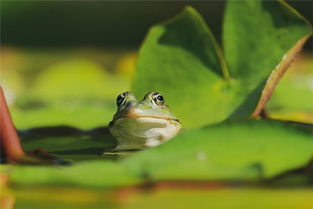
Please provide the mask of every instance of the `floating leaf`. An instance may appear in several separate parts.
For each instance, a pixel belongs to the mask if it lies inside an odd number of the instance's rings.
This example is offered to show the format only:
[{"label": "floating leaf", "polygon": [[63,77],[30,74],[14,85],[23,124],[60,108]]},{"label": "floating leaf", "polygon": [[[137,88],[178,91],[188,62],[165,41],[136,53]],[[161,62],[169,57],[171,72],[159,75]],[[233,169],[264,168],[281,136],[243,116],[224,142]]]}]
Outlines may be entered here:
[{"label": "floating leaf", "polygon": [[[313,155],[312,127],[308,130],[303,130],[303,127],[298,128],[291,125],[273,121],[247,121],[240,123],[226,123],[201,129],[187,131],[161,146],[146,150],[129,157],[116,163],[101,159],[100,155],[97,157],[93,156],[95,160],[74,163],[72,167],[55,167],[13,166],[8,170],[11,180],[16,183],[43,184],[71,184],[88,186],[115,187],[150,181],[169,180],[174,180],[239,181],[259,181],[269,179],[288,171],[302,167],[308,164]],[[65,145],[62,140],[55,140],[55,144]],[[63,150],[65,155],[67,150],[72,150],[72,145]],[[84,141],[84,146],[88,148],[88,141]],[[80,153],[83,158],[87,153]],[[120,182],[115,179],[126,179]],[[98,151],[97,147],[92,150]],[[89,142],[93,146],[94,142]]]},{"label": "floating leaf", "polygon": [[126,82],[118,77],[110,74],[101,66],[93,62],[86,60],[68,60],[70,61],[61,62],[50,66],[50,67],[39,74],[33,86],[33,94],[43,99],[48,100],[50,103],[56,100],[60,102],[77,100],[78,99],[97,99],[102,98],[114,100],[119,93],[127,88]]},{"label": "floating leaf", "polygon": [[186,131],[171,141],[154,149],[148,150],[138,154],[124,162],[131,169],[138,172],[143,172],[152,180],[181,179],[223,180],[243,179],[258,180],[271,178],[281,173],[306,165],[313,156],[313,144],[312,135],[313,127],[309,126],[311,131],[305,131],[299,130],[291,125],[273,121],[252,121],[254,120],[240,123],[226,123],[219,125],[191,131]]},{"label": "floating leaf", "polygon": [[88,101],[80,101],[76,103],[75,102],[71,103],[71,102],[62,104],[54,105],[50,105],[46,107],[40,108],[33,108],[25,110],[21,110],[18,108],[13,108],[12,115],[14,121],[16,125],[19,129],[26,129],[35,127],[50,126],[67,125],[76,127],[84,129],[90,129],[96,127],[103,127],[107,125],[112,118],[112,116],[116,110],[116,104],[114,104],[114,100],[111,102],[92,102],[88,104]]},{"label": "floating leaf", "polygon": [[137,177],[128,172],[128,170],[121,166],[113,162],[95,160],[81,163],[78,163],[73,166],[67,167],[43,167],[45,166],[37,167],[26,166],[13,168],[8,166],[9,171],[10,169],[12,173],[9,178],[14,182],[17,182],[25,184],[31,184],[64,185],[76,185],[94,187],[104,188],[109,187],[113,187],[133,185],[138,183],[142,181]]}]

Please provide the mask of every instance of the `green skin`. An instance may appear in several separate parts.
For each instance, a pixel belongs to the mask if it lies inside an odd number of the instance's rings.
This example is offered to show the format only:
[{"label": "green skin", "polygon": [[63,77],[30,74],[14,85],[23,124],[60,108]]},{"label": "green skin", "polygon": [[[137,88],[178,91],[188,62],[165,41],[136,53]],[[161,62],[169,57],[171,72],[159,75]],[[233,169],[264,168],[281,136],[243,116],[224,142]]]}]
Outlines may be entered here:
[{"label": "green skin", "polygon": [[[117,145],[116,149],[143,149],[141,148],[156,146],[168,140],[176,135],[182,127],[178,119],[172,114],[167,105],[164,104],[163,97],[157,97],[161,94],[155,92],[147,93],[142,100],[138,101],[134,95],[130,92],[126,92],[122,94],[123,98],[118,97],[117,100],[118,109],[108,127],[111,133],[117,140],[118,145]],[[162,101],[161,101],[156,98],[162,98]]]}]

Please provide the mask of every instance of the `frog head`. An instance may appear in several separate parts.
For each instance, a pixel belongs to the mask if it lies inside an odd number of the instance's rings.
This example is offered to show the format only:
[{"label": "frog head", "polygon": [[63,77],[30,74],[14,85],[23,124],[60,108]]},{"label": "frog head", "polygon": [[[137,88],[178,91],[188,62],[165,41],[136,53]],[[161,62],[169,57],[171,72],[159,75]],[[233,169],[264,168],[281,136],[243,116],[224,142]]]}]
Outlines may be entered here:
[{"label": "frog head", "polygon": [[117,139],[118,144],[116,149],[139,149],[158,145],[170,139],[176,135],[181,128],[181,124],[177,118],[172,114],[165,102],[164,98],[159,92],[150,92],[145,95],[142,100],[137,100],[135,96],[130,92],[125,92],[117,96],[116,102],[117,106],[117,111],[109,125],[109,130],[113,136]]}]

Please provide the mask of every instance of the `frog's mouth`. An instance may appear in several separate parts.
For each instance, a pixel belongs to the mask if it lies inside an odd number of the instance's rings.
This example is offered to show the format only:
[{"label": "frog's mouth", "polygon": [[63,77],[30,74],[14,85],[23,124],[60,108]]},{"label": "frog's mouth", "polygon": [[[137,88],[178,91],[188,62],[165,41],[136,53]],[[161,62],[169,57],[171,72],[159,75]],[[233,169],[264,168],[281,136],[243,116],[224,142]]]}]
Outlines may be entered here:
[{"label": "frog's mouth", "polygon": [[168,114],[157,111],[149,111],[137,109],[133,108],[122,114],[117,118],[109,123],[109,129],[112,135],[117,139],[118,145],[118,149],[129,149],[151,147],[156,146],[174,137],[181,129],[181,123],[175,117],[171,117],[171,114]]},{"label": "frog's mouth", "polygon": [[169,121],[174,121],[180,123],[180,121],[178,119],[174,118],[164,117],[160,116],[148,115],[143,115],[137,114],[132,111],[130,111],[127,113],[127,117],[130,118],[136,119],[136,118],[140,119],[138,118],[157,119],[161,119]]}]

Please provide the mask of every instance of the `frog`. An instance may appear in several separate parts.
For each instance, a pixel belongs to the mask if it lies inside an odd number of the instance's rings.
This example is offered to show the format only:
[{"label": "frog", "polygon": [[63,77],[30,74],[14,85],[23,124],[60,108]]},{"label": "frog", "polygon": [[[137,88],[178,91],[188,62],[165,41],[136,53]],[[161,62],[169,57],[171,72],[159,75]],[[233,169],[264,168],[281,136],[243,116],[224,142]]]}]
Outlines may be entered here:
[{"label": "frog", "polygon": [[132,92],[126,90],[126,92],[119,94],[116,99],[117,110],[109,124],[108,129],[111,134],[116,140],[117,144],[114,148],[114,150],[126,150],[143,149],[160,145],[176,136],[181,131],[181,123],[177,117],[173,114],[165,103],[164,97],[159,92],[149,92],[144,96],[142,100],[138,100]]}]

